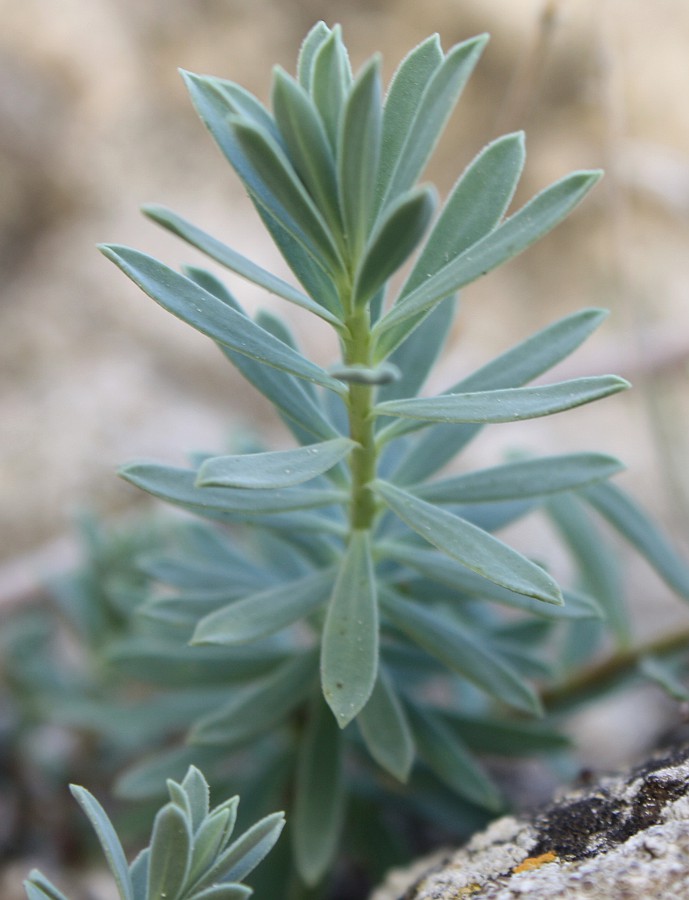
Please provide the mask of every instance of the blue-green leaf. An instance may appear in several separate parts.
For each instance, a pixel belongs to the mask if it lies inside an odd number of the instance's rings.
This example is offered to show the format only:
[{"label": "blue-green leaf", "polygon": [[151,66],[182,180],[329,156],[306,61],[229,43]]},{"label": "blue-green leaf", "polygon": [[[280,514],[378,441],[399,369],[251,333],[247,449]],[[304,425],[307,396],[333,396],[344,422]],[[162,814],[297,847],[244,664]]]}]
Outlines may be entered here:
[{"label": "blue-green leaf", "polygon": [[368,751],[378,763],[400,781],[406,782],[414,760],[415,748],[414,740],[402,705],[383,665],[378,668],[378,674],[374,688],[368,701],[357,717],[356,721]]},{"label": "blue-green leaf", "polygon": [[250,642],[275,633],[310,614],[328,599],[334,579],[334,569],[309,574],[303,578],[244,597],[207,615],[199,621],[191,642],[195,644],[218,644],[230,646]]},{"label": "blue-green leaf", "polygon": [[202,514],[206,511],[224,514],[231,520],[233,515],[253,518],[263,513],[275,513],[324,506],[340,502],[344,499],[342,492],[331,489],[303,488],[258,491],[245,489],[196,487],[196,471],[151,463],[129,463],[119,471],[123,478],[155,496],[172,503]]},{"label": "blue-green leaf", "polygon": [[36,869],[32,869],[29,874],[28,879],[22,882],[29,900],[68,900],[65,894],[58,890],[41,872]]},{"label": "blue-green leaf", "polygon": [[292,450],[263,452],[229,456],[213,457],[205,461],[200,468],[196,481],[198,487],[224,487],[256,490],[279,489],[298,485],[315,478],[330,470],[347,455],[356,444],[352,440],[342,437]]},{"label": "blue-green leaf", "polygon": [[181,784],[188,798],[191,815],[192,832],[195,833],[209,812],[209,785],[201,772],[196,766],[190,766]]},{"label": "blue-green leaf", "polygon": [[[483,35],[464,42],[452,48],[428,80],[421,98],[414,104],[414,98],[410,98],[410,104],[415,106],[414,118],[406,126],[404,140],[396,155],[395,165],[387,180],[387,185],[380,204],[381,211],[401,194],[410,189],[425,167],[471,73],[487,41],[487,36]],[[423,68],[428,68],[428,58]]]},{"label": "blue-green leaf", "polygon": [[[399,300],[387,315],[377,323],[373,331],[377,337],[420,313],[520,253],[543,236],[565,218],[599,179],[600,172],[575,172],[555,183],[534,197],[530,202],[501,225],[447,264],[413,291]],[[385,343],[386,355],[394,348]],[[398,331],[397,339],[402,340],[402,332]]]},{"label": "blue-green leaf", "polygon": [[689,702],[689,690],[680,675],[680,668],[675,661],[652,655],[643,657],[639,664],[639,671],[647,678],[661,687],[672,699],[681,703]]},{"label": "blue-green leaf", "polygon": [[256,867],[276,843],[284,826],[284,813],[277,812],[263,818],[249,829],[218,857],[214,863],[194,886],[195,891],[209,888],[219,882],[240,882]]},{"label": "blue-green leaf", "polygon": [[259,327],[247,317],[239,313],[191,280],[145,254],[130,248],[104,244],[100,249],[109,258],[145,292],[165,309],[203,333],[233,350],[265,364],[321,385],[340,394],[345,393],[345,388],[321,369]]},{"label": "blue-green leaf", "polygon": [[324,697],[332,710],[340,727],[344,728],[363,708],[370,696],[375,683],[378,663],[378,617],[375,574],[373,570],[368,531],[354,530],[341,565],[329,604],[322,636],[321,663],[321,678]]},{"label": "blue-green leaf", "polygon": [[266,270],[167,208],[156,204],[150,204],[142,207],[143,212],[155,222],[181,238],[236,274],[267,291],[311,312],[337,327],[341,325],[340,318],[282,279]]},{"label": "blue-green leaf", "polygon": [[315,55],[320,47],[331,33],[331,29],[322,21],[318,21],[311,29],[302,43],[298,56],[297,73],[299,81],[303,88],[310,91],[313,62]]},{"label": "blue-green leaf", "polygon": [[401,62],[394,75],[385,100],[383,120],[382,147],[376,192],[376,205],[380,203],[399,160],[407,135],[416,116],[425,90],[429,81],[444,59],[438,35],[434,34],[412,50]]},{"label": "blue-green leaf", "polygon": [[133,891],[127,862],[119,839],[108,817],[100,803],[85,788],[75,785],[70,785],[71,792],[88,818],[97,836],[117,886],[121,900],[134,900]]},{"label": "blue-green leaf", "polygon": [[305,883],[310,886],[317,884],[328,870],[338,850],[343,820],[344,792],[342,765],[342,737],[336,722],[322,698],[318,695],[314,701],[300,745],[294,805],[290,820],[293,848],[298,871]]},{"label": "blue-green leaf", "polygon": [[364,68],[357,78],[347,96],[343,110],[338,139],[338,160],[337,177],[340,203],[350,259],[358,260],[369,230],[381,142],[381,103],[380,58],[375,56]]},{"label": "blue-green leaf", "polygon": [[562,595],[555,581],[541,568],[491,535],[460,518],[384,481],[376,480],[372,487],[390,509],[413,530],[440,550],[483,577],[511,590],[549,603],[562,604]]},{"label": "blue-green leaf", "polygon": [[380,594],[385,615],[394,625],[452,671],[456,672],[496,699],[523,712],[539,714],[541,710],[539,699],[531,687],[512,666],[497,656],[493,648],[484,647],[477,636],[464,626],[460,626],[446,616],[429,607],[403,599],[401,595],[386,590]]},{"label": "blue-green leaf", "polygon": [[487,774],[455,733],[449,729],[440,716],[427,710],[422,710],[416,705],[410,705],[409,712],[420,756],[441,780],[457,793],[474,803],[493,811],[497,811],[503,806],[499,792]]},{"label": "blue-green leaf", "polygon": [[434,207],[434,192],[428,188],[417,188],[402,195],[386,210],[370,240],[364,252],[356,275],[353,296],[355,305],[362,306],[368,302],[415,249],[422,237],[431,218]]},{"label": "blue-green leaf", "polygon": [[[450,388],[446,393],[473,392],[518,387],[541,375],[570,354],[596,329],[607,316],[607,312],[599,309],[585,309],[561,319],[541,330],[494,359]],[[407,484],[422,481],[453,458],[480,431],[481,425],[436,425],[429,429],[412,447],[395,473],[395,481]],[[386,435],[400,435],[418,427],[416,421],[401,419],[386,428]]]},{"label": "blue-green leaf", "polygon": [[218,885],[212,886],[190,896],[188,900],[244,900],[252,895],[253,891],[247,886],[239,884],[231,884],[227,885]]},{"label": "blue-green leaf", "polygon": [[[592,597],[567,590],[563,590],[564,606],[546,603],[505,588],[479,575],[460,563],[437,551],[423,548],[405,543],[387,542],[378,546],[379,550],[402,566],[408,567],[431,581],[448,586],[458,593],[458,601],[463,596],[488,600],[546,619],[561,619],[600,618],[602,614],[600,607]],[[403,569],[400,578],[407,579],[406,573]],[[415,593],[412,585],[411,594]]]},{"label": "blue-green leaf", "polygon": [[623,491],[611,484],[600,484],[584,489],[582,495],[606,520],[642,554],[669,586],[683,597],[689,599],[689,566],[679,555],[659,528],[637,504]]},{"label": "blue-green leaf", "polygon": [[413,488],[414,494],[429,502],[439,504],[479,503],[530,498],[581,488],[609,477],[623,469],[623,464],[611,456],[595,453],[577,453],[563,455],[522,460],[418,485]]},{"label": "blue-green leaf", "polygon": [[274,114],[292,164],[295,170],[321,213],[329,224],[334,236],[341,232],[341,219],[337,200],[338,190],[333,153],[320,116],[310,96],[304,88],[279,67],[274,72],[272,99]]},{"label": "blue-green leaf", "polygon": [[328,37],[323,40],[314,55],[311,67],[311,78],[309,89],[323,121],[333,149],[337,146],[340,121],[344,101],[351,83],[352,75],[347,52],[342,40],[340,26],[336,24]]},{"label": "blue-green leaf", "polygon": [[315,655],[308,652],[292,658],[262,679],[257,679],[231,691],[229,701],[218,710],[200,718],[192,729],[190,740],[198,744],[217,744],[226,749],[243,745],[262,733],[280,724],[294,708],[304,701],[314,682],[317,671]]},{"label": "blue-green leaf", "polygon": [[236,814],[236,803],[234,809],[230,808],[215,810],[203,820],[194,838],[192,861],[188,881],[193,886],[215,860],[224,847],[227,834],[231,832],[234,825],[234,818]]},{"label": "blue-green leaf", "polygon": [[374,414],[379,415],[410,418],[422,421],[445,423],[471,423],[486,424],[510,422],[549,415],[579,406],[627,389],[630,385],[625,379],[611,375],[585,377],[547,385],[453,394],[443,394],[429,398],[416,398],[385,401],[374,406]]},{"label": "blue-green leaf", "polygon": [[162,900],[167,897],[171,900],[178,900],[183,894],[191,861],[192,834],[188,818],[178,806],[171,803],[163,807],[156,816],[154,823],[150,846],[147,894],[149,900]]}]

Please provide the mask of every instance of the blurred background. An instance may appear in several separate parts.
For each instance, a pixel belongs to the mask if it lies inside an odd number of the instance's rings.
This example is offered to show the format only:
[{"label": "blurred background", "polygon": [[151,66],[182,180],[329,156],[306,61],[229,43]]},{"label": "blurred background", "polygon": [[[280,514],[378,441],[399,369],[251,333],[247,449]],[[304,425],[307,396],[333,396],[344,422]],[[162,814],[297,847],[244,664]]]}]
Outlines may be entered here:
[{"label": "blurred background", "polygon": [[[393,0],[69,0],[0,0],[0,529],[0,597],[8,603],[22,596],[36,579],[68,558],[73,517],[81,509],[118,514],[146,501],[114,475],[117,465],[136,456],[179,462],[189,450],[222,450],[238,425],[282,441],[269,409],[243,384],[208,341],[157,308],[94,249],[99,240],[131,244],[174,264],[201,260],[138,214],[141,202],[162,202],[269,268],[284,269],[238,184],[191,107],[176,69],[180,67],[237,80],[267,102],[274,62],[293,72],[300,41],[315,21],[340,22],[356,68],[377,49],[384,53],[386,81],[404,53],[434,30],[446,47],[485,30],[493,36],[427,175],[445,192],[486,141],[521,127],[527,131],[528,162],[516,203],[574,168],[604,167],[607,177],[568,221],[527,254],[467,290],[448,354],[429,389],[442,388],[536,329],[583,306],[605,306],[613,312],[605,327],[557,373],[562,376],[617,372],[635,383],[635,391],[560,417],[489,429],[463,465],[492,463],[510,445],[541,453],[567,449],[597,449],[620,455],[630,468],[621,480],[666,523],[682,546],[689,534],[689,478],[686,474],[689,248],[689,3],[679,0]],[[654,592],[646,623],[656,629],[664,596],[656,580],[630,570],[637,593]],[[302,341],[317,359],[327,362],[327,345],[307,322]],[[238,295],[250,306],[275,302],[239,282]],[[296,310],[283,310],[299,326]]]}]

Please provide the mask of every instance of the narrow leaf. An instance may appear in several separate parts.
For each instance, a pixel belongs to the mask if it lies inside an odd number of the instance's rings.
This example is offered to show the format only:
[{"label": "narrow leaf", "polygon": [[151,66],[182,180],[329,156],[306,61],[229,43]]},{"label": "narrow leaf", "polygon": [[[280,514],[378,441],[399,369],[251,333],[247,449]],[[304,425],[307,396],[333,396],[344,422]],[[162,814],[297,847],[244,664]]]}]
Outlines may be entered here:
[{"label": "narrow leaf", "polygon": [[351,81],[351,70],[346,50],[342,41],[340,25],[336,25],[314,54],[311,72],[310,92],[318,109],[333,149],[337,146],[340,118],[345,97]]},{"label": "narrow leaf", "polygon": [[298,57],[297,72],[300,84],[308,91],[311,85],[311,77],[314,57],[319,48],[329,36],[332,30],[322,21],[318,21],[311,29],[302,43]]},{"label": "narrow leaf", "polygon": [[188,771],[181,783],[182,787],[188,796],[191,813],[191,818],[192,832],[195,833],[209,813],[209,787],[207,782],[200,770],[194,766],[190,766]]},{"label": "narrow leaf", "polygon": [[614,485],[603,484],[592,486],[583,490],[582,495],[608,522],[642,554],[669,586],[683,597],[689,600],[689,566],[679,555],[659,528],[637,504],[624,492]]},{"label": "narrow leaf", "polygon": [[414,760],[415,748],[414,741],[404,709],[382,664],[378,670],[378,676],[369,700],[357,717],[357,723],[369,753],[380,765],[401,782],[407,781]]},{"label": "narrow leaf", "polygon": [[[488,235],[470,247],[397,303],[373,330],[378,336],[426,309],[520,253],[543,236],[565,218],[599,179],[600,172],[575,172],[555,183],[535,197],[525,206]],[[385,348],[388,353],[393,348],[386,343]]]},{"label": "narrow leaf", "polygon": [[381,104],[380,57],[374,57],[364,68],[354,83],[345,101],[338,139],[338,163],[337,176],[340,203],[350,259],[357,260],[365,243],[369,229],[380,149],[382,119]]},{"label": "narrow leaf", "polygon": [[252,895],[253,891],[247,886],[239,884],[232,884],[228,885],[218,885],[207,888],[198,893],[195,893],[189,897],[189,900],[244,900]]},{"label": "narrow leaf", "polygon": [[148,900],[178,900],[183,894],[191,861],[192,838],[189,820],[179,807],[173,804],[167,804],[157,814],[154,823],[150,846],[147,895]]},{"label": "narrow leaf", "polygon": [[58,890],[41,872],[36,869],[32,869],[29,874],[28,879],[22,882],[29,900],[68,900],[65,894]]},{"label": "narrow leaf", "polygon": [[75,785],[70,785],[70,791],[88,818],[98,838],[120,894],[121,900],[134,900],[133,890],[129,873],[129,868],[119,839],[108,817],[100,803],[85,788]]},{"label": "narrow leaf", "polygon": [[371,556],[368,531],[354,530],[335,583],[324,625],[321,648],[321,674],[323,693],[341,728],[345,727],[362,709],[371,695],[376,677],[378,662],[378,618],[375,576]]},{"label": "narrow leaf", "polygon": [[309,361],[194,282],[147,255],[133,249],[105,244],[100,250],[110,259],[147,294],[165,309],[203,333],[233,350],[268,365],[321,385],[342,395],[346,389],[317,366]]},{"label": "narrow leaf", "polygon": [[460,518],[386,482],[377,479],[371,486],[390,509],[413,530],[440,550],[483,577],[511,590],[549,603],[562,604],[562,596],[559,587],[545,571],[494,537]]},{"label": "narrow leaf", "polygon": [[220,855],[194,887],[198,890],[210,887],[219,882],[238,882],[244,879],[261,861],[274,846],[284,826],[284,813],[278,811],[258,821]]},{"label": "narrow leaf", "polygon": [[211,744],[222,745],[225,750],[245,744],[260,734],[279,725],[295,707],[302,703],[313,685],[316,674],[315,654],[306,653],[290,659],[266,677],[243,685],[231,692],[229,701],[219,709],[199,719],[192,729],[190,740],[198,744]]},{"label": "narrow leaf", "polygon": [[315,886],[328,870],[338,850],[343,820],[344,804],[344,791],[342,765],[342,737],[336,721],[319,695],[311,708],[304,734],[300,742],[294,808],[290,819],[293,846],[297,869],[306,885]]},{"label": "narrow leaf", "polygon": [[624,467],[617,459],[603,454],[589,453],[572,454],[517,461],[416,486],[413,493],[428,502],[440,504],[465,503],[479,503],[530,498],[584,487],[598,481],[609,478]]},{"label": "narrow leaf", "polygon": [[236,274],[265,290],[313,313],[336,327],[341,325],[340,318],[282,279],[266,270],[167,208],[152,203],[141,208],[145,215],[160,225],[181,238]]},{"label": "narrow leaf", "polygon": [[418,188],[403,195],[386,210],[385,214],[365,250],[356,276],[354,290],[354,303],[358,306],[364,306],[385,283],[390,276],[403,264],[419,243],[430,221],[434,207],[434,193],[428,188]]},{"label": "narrow leaf", "polygon": [[199,621],[192,639],[193,644],[219,644],[229,646],[251,642],[274,633],[309,615],[326,601],[332,588],[334,570],[309,574],[301,579],[244,597],[206,616]]},{"label": "narrow leaf", "polygon": [[381,594],[385,615],[392,624],[452,671],[456,672],[496,699],[523,712],[537,715],[541,711],[539,699],[531,687],[514,668],[496,655],[494,649],[482,646],[477,636],[464,626],[460,626],[434,609],[411,602],[392,592],[386,591]]},{"label": "narrow leaf", "polygon": [[684,682],[680,677],[676,661],[663,659],[659,656],[646,656],[640,661],[639,668],[640,672],[647,678],[661,687],[672,699],[681,703],[689,702],[689,690]]},{"label": "narrow leaf", "polygon": [[605,397],[630,387],[629,383],[616,375],[579,378],[547,385],[456,394],[443,394],[430,398],[417,398],[388,401],[377,404],[374,408],[375,415],[396,416],[432,422],[493,424],[534,418],[549,415],[579,406]]},{"label": "narrow leaf", "polygon": [[307,91],[279,67],[275,69],[272,97],[274,114],[292,164],[314,202],[335,235],[341,232],[341,222],[337,199],[337,182],[333,154],[320,115]]},{"label": "narrow leaf", "polygon": [[472,71],[480,56],[487,41],[487,36],[483,35],[464,42],[451,49],[438,67],[434,70],[416,107],[414,118],[407,126],[404,140],[398,152],[394,169],[389,176],[387,186],[380,205],[381,212],[386,205],[411,188],[425,167]]},{"label": "narrow leaf", "polygon": [[226,488],[200,488],[195,485],[196,471],[172,467],[154,463],[130,463],[119,471],[121,476],[131,483],[164,500],[202,514],[207,511],[227,515],[230,521],[234,513],[252,518],[263,513],[276,513],[294,510],[318,507],[340,502],[343,498],[340,492],[329,489],[292,488],[281,490],[260,491]]},{"label": "narrow leaf", "polygon": [[259,490],[286,488],[304,483],[330,470],[347,455],[356,444],[348,438],[337,438],[332,440],[286,451],[274,451],[210,458],[200,467],[196,482],[199,487],[223,487]]},{"label": "narrow leaf", "polygon": [[438,35],[434,34],[412,50],[401,62],[392,79],[385,101],[383,120],[382,147],[376,192],[376,202],[377,206],[383,198],[391,177],[397,166],[407,135],[416,116],[425,90],[428,83],[443,61],[443,55]]},{"label": "narrow leaf", "polygon": [[[464,597],[487,600],[526,612],[544,619],[565,619],[598,618],[602,616],[601,608],[592,597],[567,590],[563,591],[564,605],[560,606],[543,602],[508,589],[486,579],[455,560],[441,553],[405,543],[387,542],[379,547],[380,551],[401,565],[419,573],[432,582],[445,585],[457,592],[456,599],[460,601]],[[400,578],[408,582],[408,576],[403,568]],[[414,585],[409,589],[414,596]]]},{"label": "narrow leaf", "polygon": [[224,839],[228,829],[234,823],[230,822],[232,811],[226,808],[212,813],[204,819],[195,835],[192,854],[192,859],[188,881],[190,885],[195,885],[200,877],[215,860],[224,847]]},{"label": "narrow leaf", "polygon": [[[446,393],[473,392],[518,387],[539,376],[572,353],[606,318],[608,312],[598,309],[585,309],[555,322],[500,355],[450,388]],[[412,447],[395,473],[395,480],[407,484],[421,481],[450,461],[480,430],[480,425],[436,425],[429,429]],[[416,421],[401,419],[384,429],[388,436],[398,436],[416,428]]]},{"label": "narrow leaf", "polygon": [[439,715],[421,709],[415,705],[410,705],[409,712],[418,748],[419,754],[440,779],[458,794],[474,803],[493,811],[498,811],[502,805],[500,794],[496,787],[483,769],[454,732],[450,730]]}]

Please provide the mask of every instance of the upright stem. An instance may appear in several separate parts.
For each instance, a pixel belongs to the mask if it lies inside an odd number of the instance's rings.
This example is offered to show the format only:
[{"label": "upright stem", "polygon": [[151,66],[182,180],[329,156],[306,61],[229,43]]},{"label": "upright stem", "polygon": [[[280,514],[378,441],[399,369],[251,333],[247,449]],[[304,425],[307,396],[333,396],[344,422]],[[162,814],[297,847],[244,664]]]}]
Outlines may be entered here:
[{"label": "upright stem", "polygon": [[[350,519],[351,529],[370,529],[376,510],[375,500],[369,486],[376,474],[376,454],[374,420],[372,414],[374,386],[352,382],[349,387],[349,411],[350,437],[359,445],[352,451],[350,464],[352,477]],[[353,312],[347,323],[349,335],[344,344],[345,364],[370,366],[372,362],[372,348],[370,322],[368,309],[360,309]]]}]

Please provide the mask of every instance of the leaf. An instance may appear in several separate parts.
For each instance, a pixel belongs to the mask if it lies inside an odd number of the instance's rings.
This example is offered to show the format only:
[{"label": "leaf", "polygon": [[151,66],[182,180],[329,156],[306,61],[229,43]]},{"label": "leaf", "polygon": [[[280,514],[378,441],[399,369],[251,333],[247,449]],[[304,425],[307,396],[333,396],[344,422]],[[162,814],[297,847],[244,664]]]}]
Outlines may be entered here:
[{"label": "leaf", "polygon": [[414,396],[419,392],[448,338],[456,307],[456,297],[451,297],[436,306],[429,314],[423,316],[423,321],[415,330],[408,340],[399,346],[390,358],[389,363],[395,365],[401,373],[401,377],[397,380],[381,387],[376,396],[381,401]]},{"label": "leaf", "polygon": [[119,839],[108,817],[100,803],[85,788],[75,785],[70,785],[70,790],[89,820],[97,836],[117,886],[121,900],[134,900],[128,865]]},{"label": "leaf", "polygon": [[639,669],[644,676],[658,685],[666,692],[669,697],[678,702],[683,703],[689,702],[689,690],[679,676],[678,667],[676,662],[652,655],[644,657],[640,662]]},{"label": "leaf", "polygon": [[313,382],[341,394],[345,391],[344,387],[315,365],[192,281],[145,254],[129,248],[103,244],[100,249],[110,259],[147,294],[164,308],[196,329],[233,350],[265,364]]},{"label": "leaf", "polygon": [[381,595],[385,614],[392,624],[452,671],[456,672],[492,697],[522,712],[538,715],[541,711],[539,699],[530,686],[511,666],[496,656],[494,651],[481,645],[475,635],[464,626],[460,626],[431,608],[404,599],[399,595],[385,590]]},{"label": "leaf", "polygon": [[402,195],[387,209],[364,251],[356,276],[353,295],[355,306],[365,306],[393,273],[403,264],[419,243],[431,219],[434,207],[434,192],[429,188],[417,188]]},{"label": "leaf", "polygon": [[400,301],[453,259],[491,232],[499,223],[511,201],[523,168],[525,155],[523,133],[517,133],[504,136],[487,145],[470,164],[456,183],[413,269],[400,291]]},{"label": "leaf", "polygon": [[357,717],[356,721],[367,749],[376,762],[401,782],[406,782],[413,764],[415,752],[415,744],[405,712],[385,669],[381,664],[378,670],[378,674],[374,688],[368,701]]},{"label": "leaf", "polygon": [[302,703],[313,685],[316,675],[316,665],[314,653],[306,652],[291,658],[267,676],[245,684],[229,692],[230,698],[221,708],[198,719],[191,732],[189,739],[194,743],[222,745],[225,750],[243,745],[264,732],[279,725],[293,709]]},{"label": "leaf", "polygon": [[37,869],[32,869],[29,874],[28,879],[22,882],[29,900],[68,900],[68,898],[60,891]]},{"label": "leaf", "polygon": [[235,825],[238,798],[235,797],[231,806],[215,810],[203,820],[194,838],[192,861],[188,879],[188,883],[193,886],[213,863],[219,854],[223,851]]},{"label": "leaf", "polygon": [[274,846],[284,826],[284,813],[276,812],[258,821],[220,855],[194,887],[195,891],[210,887],[219,882],[238,882],[244,879],[261,861]]},{"label": "leaf", "polygon": [[[520,210],[493,231],[447,264],[413,291],[397,302],[390,311],[373,329],[376,338],[457,291],[462,287],[516,256],[547,233],[566,217],[600,178],[601,172],[574,172],[538,194]],[[384,346],[387,353],[392,349],[388,341]],[[397,341],[402,339],[402,332],[398,332]]]},{"label": "leaf", "polygon": [[625,538],[642,554],[666,583],[685,599],[689,599],[689,566],[678,554],[658,527],[638,505],[624,492],[616,486],[608,484],[602,484],[589,487],[581,491],[581,495],[589,503]]},{"label": "leaf", "polygon": [[579,378],[547,385],[453,394],[443,394],[429,398],[416,398],[387,401],[377,404],[373,411],[375,415],[407,417],[423,421],[450,423],[468,423],[489,424],[516,421],[549,415],[579,406],[627,389],[631,385],[624,379],[611,375]]},{"label": "leaf", "polygon": [[[595,598],[603,611],[606,622],[622,645],[627,647],[631,639],[629,616],[625,608],[620,574],[613,556],[587,511],[575,496],[560,495],[549,498],[546,508],[578,565],[580,575],[579,580],[583,589]],[[583,651],[589,657],[591,647],[578,647],[574,646],[575,664]]]},{"label": "leaf", "polygon": [[209,643],[230,646],[240,643],[247,643],[275,633],[312,613],[327,600],[334,578],[334,569],[312,573],[300,579],[249,595],[217,610],[198,621],[192,640],[193,644]]},{"label": "leaf", "polygon": [[[379,551],[399,564],[421,574],[430,581],[446,585],[459,593],[458,600],[464,596],[492,601],[546,619],[561,619],[600,618],[602,614],[601,609],[593,598],[567,590],[563,591],[565,602],[563,606],[543,602],[500,586],[477,574],[455,560],[435,551],[403,543],[387,542],[379,547]],[[408,576],[404,572],[399,576],[407,582]],[[410,585],[410,591],[414,596],[414,586]]]},{"label": "leaf", "polygon": [[247,886],[239,884],[232,884],[228,885],[219,885],[213,886],[194,894],[189,897],[189,900],[242,900],[251,896],[253,892],[252,889]]},{"label": "leaf", "polygon": [[[446,393],[473,392],[518,387],[539,376],[572,353],[607,317],[607,311],[596,309],[585,309],[561,319],[532,335],[452,386]],[[454,457],[479,431],[481,426],[475,425],[456,426],[436,425],[431,428],[417,441],[395,473],[395,481],[407,484],[422,481]],[[384,429],[388,439],[405,433],[418,427],[415,421],[401,419]]]},{"label": "leaf", "polygon": [[[380,203],[380,211],[412,186],[425,167],[472,71],[488,39],[485,34],[457,45],[450,50],[428,80],[420,100],[416,103],[415,114],[411,122],[406,123],[404,139],[397,154],[394,167],[387,179],[387,184]],[[415,56],[416,68],[429,68],[427,55],[425,67],[418,67],[420,57]],[[399,106],[394,113],[399,114]]]},{"label": "leaf", "polygon": [[380,150],[382,119],[381,103],[380,58],[375,56],[367,64],[357,78],[345,99],[339,131],[337,149],[337,178],[340,206],[348,248],[348,255],[351,260],[358,260],[369,231]]},{"label": "leaf", "polygon": [[173,804],[167,804],[157,814],[154,823],[150,846],[147,895],[150,900],[176,900],[183,896],[191,860],[192,837],[189,820],[179,807]]},{"label": "leaf", "polygon": [[440,550],[483,577],[511,590],[549,603],[562,604],[561,592],[554,580],[541,568],[486,532],[450,513],[426,502],[381,480],[376,480],[371,486],[390,509],[412,529]]},{"label": "leaf", "polygon": [[372,562],[368,531],[354,529],[337,577],[326,615],[321,642],[321,675],[323,694],[342,729],[361,711],[369,698],[375,684],[378,662],[378,617],[375,576]]},{"label": "leaf", "polygon": [[191,816],[192,833],[196,834],[198,829],[209,813],[209,785],[201,772],[196,766],[190,766],[181,784],[188,797]]},{"label": "leaf", "polygon": [[329,225],[333,236],[337,236],[342,230],[341,218],[337,200],[338,187],[332,150],[320,116],[310,96],[304,88],[280,67],[276,67],[274,74],[272,101],[275,118],[292,164],[315,204]]},{"label": "leaf", "polygon": [[568,737],[539,722],[502,719],[494,717],[461,713],[454,710],[443,710],[443,721],[473,751],[480,753],[491,753],[511,757],[527,756],[537,753],[550,753],[570,749],[572,742]]},{"label": "leaf", "polygon": [[351,82],[351,70],[346,50],[342,41],[340,25],[335,25],[328,37],[323,40],[313,58],[309,89],[323,121],[333,149],[337,146],[340,119],[344,100]]},{"label": "leaf", "polygon": [[577,453],[533,459],[521,460],[433,482],[417,485],[414,489],[414,494],[429,502],[438,504],[467,503],[480,503],[528,498],[581,488],[600,480],[606,479],[623,469],[623,464],[611,456],[595,453]]},{"label": "leaf", "polygon": [[265,290],[313,313],[336,327],[341,326],[341,321],[336,315],[279,277],[274,275],[167,208],[156,204],[149,204],[141,207],[145,215],[233,272]]},{"label": "leaf", "polygon": [[295,486],[311,480],[333,468],[357,445],[353,440],[341,437],[329,441],[313,444],[293,450],[263,452],[209,458],[200,467],[196,482],[197,487],[223,487],[255,490],[280,489]]},{"label": "leaf", "polygon": [[456,734],[449,729],[440,716],[410,704],[409,711],[419,754],[439,778],[454,791],[472,802],[495,812],[501,809],[502,803],[500,795],[496,787]]},{"label": "leaf", "polygon": [[261,491],[227,488],[196,487],[196,471],[172,467],[156,463],[139,462],[126,465],[120,471],[121,477],[153,495],[174,504],[201,514],[205,511],[227,514],[228,520],[235,514],[244,517],[254,518],[262,513],[276,513],[329,505],[343,501],[343,493],[334,489],[295,488]]},{"label": "leaf", "polygon": [[322,21],[318,21],[311,29],[302,43],[298,57],[297,71],[300,84],[308,91],[311,85],[311,78],[314,58],[317,51],[331,33],[331,29]]},{"label": "leaf", "polygon": [[429,81],[444,59],[438,35],[434,34],[416,47],[403,59],[394,75],[385,100],[383,119],[382,144],[376,192],[376,208],[380,203],[399,160],[407,135],[417,113],[425,90]]},{"label": "leaf", "polygon": [[[489,144],[470,164],[458,181],[443,208],[426,243],[400,293],[400,300],[437,272],[446,264],[493,230],[501,219],[511,200],[522,170],[524,161],[524,136],[519,133],[503,137]],[[379,352],[385,356],[384,347],[403,347],[429,312],[425,311],[412,321],[404,322],[386,334]],[[406,396],[413,395],[417,391],[409,391]]]},{"label": "leaf", "polygon": [[189,765],[197,764],[207,771],[214,761],[217,762],[217,752],[215,748],[183,745],[157,752],[130,766],[119,776],[116,785],[117,796],[132,800],[144,800],[157,799],[163,796],[167,777],[182,778]]},{"label": "leaf", "polygon": [[148,868],[150,856],[150,848],[146,847],[137,855],[130,867],[130,874],[135,900],[147,900]]},{"label": "leaf", "polygon": [[312,705],[304,734],[300,742],[293,812],[290,819],[293,848],[297,870],[307,886],[315,886],[329,869],[338,850],[343,821],[344,803],[344,790],[342,764],[342,739],[336,722],[321,696],[316,696]]}]

